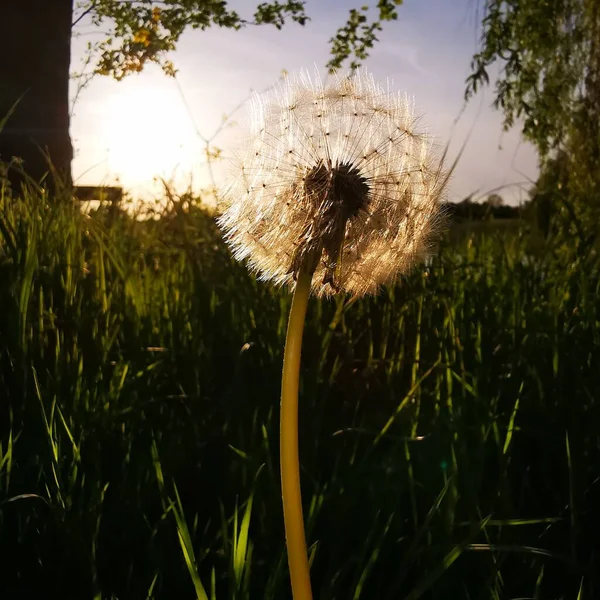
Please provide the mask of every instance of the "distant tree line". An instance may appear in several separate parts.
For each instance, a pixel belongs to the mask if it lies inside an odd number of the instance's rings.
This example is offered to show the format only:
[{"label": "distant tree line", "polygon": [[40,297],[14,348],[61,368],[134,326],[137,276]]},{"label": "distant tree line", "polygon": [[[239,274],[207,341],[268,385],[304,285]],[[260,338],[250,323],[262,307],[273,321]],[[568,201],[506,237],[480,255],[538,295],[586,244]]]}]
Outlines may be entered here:
[{"label": "distant tree line", "polygon": [[567,218],[574,218],[570,213],[569,187],[564,153],[559,152],[556,159],[551,160],[544,166],[536,183],[528,192],[528,199],[518,205],[507,205],[499,194],[493,193],[483,202],[476,201],[470,196],[459,202],[449,202],[446,207],[446,211],[452,222],[457,223],[472,221],[521,219],[536,227],[544,236],[548,235],[554,218],[562,213],[566,213]]},{"label": "distant tree line", "polygon": [[457,221],[468,220],[501,219],[514,219],[522,217],[523,208],[520,206],[512,206],[504,204],[502,197],[497,194],[491,194],[485,202],[474,202],[471,195],[460,202],[453,203],[449,202],[446,209],[451,219]]}]

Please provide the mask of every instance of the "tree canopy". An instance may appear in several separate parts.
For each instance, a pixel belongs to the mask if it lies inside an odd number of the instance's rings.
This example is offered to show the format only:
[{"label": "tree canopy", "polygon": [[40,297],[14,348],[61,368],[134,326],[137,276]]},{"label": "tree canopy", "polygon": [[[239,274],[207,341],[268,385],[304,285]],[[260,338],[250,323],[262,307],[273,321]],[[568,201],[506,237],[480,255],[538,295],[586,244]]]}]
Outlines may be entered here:
[{"label": "tree canopy", "polygon": [[[250,25],[272,25],[280,29],[289,21],[305,25],[310,19],[305,10],[305,1],[295,0],[263,2],[257,5],[251,18],[243,17],[223,0],[135,0],[123,2],[112,0],[86,0],[78,4],[75,24],[87,16],[95,26],[108,27],[108,36],[95,49],[100,54],[95,72],[121,80],[129,74],[140,72],[149,61],[158,64],[167,75],[174,75],[175,68],[168,55],[175,50],[183,32],[188,28],[204,30],[212,26],[224,27],[237,30]],[[374,18],[369,18],[369,5],[350,10],[347,22],[339,28],[331,39],[331,59],[327,65],[332,70],[341,67],[347,59],[352,59],[350,67],[356,69],[368,56],[369,51],[377,40],[377,32],[382,29],[382,22],[397,19],[397,8],[403,0],[378,0],[374,10]]]},{"label": "tree canopy", "polygon": [[563,221],[564,232],[591,243],[584,229],[595,232],[600,211],[600,2],[596,0],[483,0],[484,9],[480,47],[471,64],[472,72],[467,81],[465,96],[468,101],[482,86],[490,83],[489,70],[494,63],[501,68],[495,82],[494,105],[503,111],[506,130],[521,120],[523,136],[537,147],[542,168],[535,203],[543,213],[544,229],[548,229],[550,215],[559,214],[567,216]]},{"label": "tree canopy", "polygon": [[563,145],[579,122],[582,114],[595,121],[595,130],[589,133],[598,135],[598,118],[600,114],[600,3],[596,0],[483,0],[484,9],[480,47],[473,59],[465,93],[467,100],[473,96],[481,86],[490,83],[489,70],[494,63],[500,65],[500,73],[495,83],[494,105],[503,111],[505,128],[512,127],[517,119],[523,119],[523,135],[537,146],[542,159],[547,157],[551,151]]}]

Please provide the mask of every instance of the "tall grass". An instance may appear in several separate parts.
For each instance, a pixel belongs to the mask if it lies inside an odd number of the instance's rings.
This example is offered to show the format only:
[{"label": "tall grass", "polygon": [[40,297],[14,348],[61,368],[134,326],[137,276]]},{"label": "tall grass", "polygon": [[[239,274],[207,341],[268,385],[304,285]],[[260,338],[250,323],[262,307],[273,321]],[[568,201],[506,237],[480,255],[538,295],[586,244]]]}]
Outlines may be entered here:
[{"label": "tall grass", "polygon": [[[281,362],[289,295],[258,282],[230,258],[208,213],[179,205],[159,219],[140,223],[120,213],[97,212],[85,217],[70,203],[50,204],[37,192],[15,201],[4,192],[0,200],[0,588],[3,598],[141,598],[280,599],[289,597],[278,473],[277,420]],[[553,238],[532,255],[526,233],[497,234],[485,232],[445,243],[429,264],[380,297],[353,302],[311,300],[305,337],[300,410],[303,489],[315,596],[322,599],[595,598],[600,594],[599,541],[600,320],[598,255]]]}]

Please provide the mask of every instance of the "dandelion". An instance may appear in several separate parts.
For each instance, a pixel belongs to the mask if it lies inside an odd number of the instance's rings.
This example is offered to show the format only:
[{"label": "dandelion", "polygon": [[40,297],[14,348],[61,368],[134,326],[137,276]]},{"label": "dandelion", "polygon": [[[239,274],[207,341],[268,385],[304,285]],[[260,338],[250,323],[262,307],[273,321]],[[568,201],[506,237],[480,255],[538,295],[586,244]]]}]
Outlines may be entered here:
[{"label": "dandelion", "polygon": [[298,385],[302,337],[309,292],[322,297],[345,291],[355,297],[378,292],[382,285],[392,283],[428,254],[433,234],[440,229],[440,204],[448,177],[443,168],[443,160],[429,136],[418,130],[413,108],[407,97],[379,84],[366,72],[338,78],[328,85],[304,71],[263,95],[255,95],[252,102],[252,133],[233,183],[221,194],[226,207],[218,222],[237,259],[246,261],[261,279],[289,285],[294,291],[285,346],[281,398],[280,455],[285,528],[292,590],[295,600],[312,599],[301,502],[298,449]]},{"label": "dandelion", "polygon": [[294,284],[304,262],[315,270],[311,288],[319,297],[345,291],[354,295],[375,294],[382,285],[391,283],[427,254],[432,236],[440,227],[440,200],[446,179],[436,148],[427,134],[416,130],[417,121],[408,98],[378,84],[365,72],[337,79],[328,87],[303,71],[299,76],[286,78],[283,84],[264,95],[255,95],[252,104],[252,139],[241,161],[238,175],[222,196],[227,208],[219,221],[237,259],[248,259],[249,265],[263,280],[272,280],[277,284]]}]

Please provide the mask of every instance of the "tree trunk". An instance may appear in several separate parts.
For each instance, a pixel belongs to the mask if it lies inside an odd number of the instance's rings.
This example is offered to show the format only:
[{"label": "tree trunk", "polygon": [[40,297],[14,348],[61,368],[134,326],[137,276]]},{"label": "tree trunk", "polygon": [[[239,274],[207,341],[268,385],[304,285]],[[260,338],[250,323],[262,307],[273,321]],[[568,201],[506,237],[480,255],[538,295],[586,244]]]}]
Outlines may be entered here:
[{"label": "tree trunk", "polygon": [[[54,175],[46,176],[52,170],[62,183],[71,184],[71,164],[73,153],[69,130],[69,78],[73,0],[5,0],[0,11],[0,161],[7,163],[14,157],[22,159],[23,170],[38,183],[44,178],[54,187]],[[22,169],[10,168],[9,181],[15,191],[23,181]],[[13,107],[15,111],[1,124]]]}]

